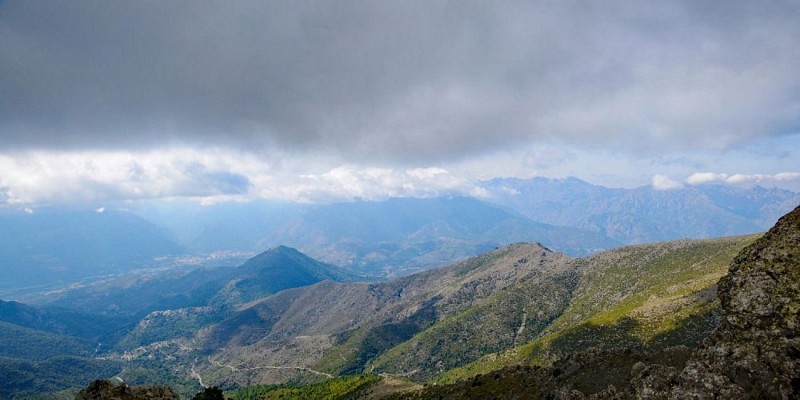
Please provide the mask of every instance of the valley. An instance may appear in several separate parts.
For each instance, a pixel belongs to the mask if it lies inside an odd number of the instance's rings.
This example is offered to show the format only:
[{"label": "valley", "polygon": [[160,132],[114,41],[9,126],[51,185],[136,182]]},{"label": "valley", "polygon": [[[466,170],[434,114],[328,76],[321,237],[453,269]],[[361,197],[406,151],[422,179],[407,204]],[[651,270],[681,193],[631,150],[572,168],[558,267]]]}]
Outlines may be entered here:
[{"label": "valley", "polygon": [[800,400],[800,73],[800,0],[744,1],[330,1],[308,0],[274,1],[74,1],[0,0],[0,400],[571,400]]},{"label": "valley", "polygon": [[[186,394],[204,386],[219,386],[229,389],[264,384],[310,384],[339,376],[366,373],[407,381],[449,383],[512,365],[550,365],[571,354],[588,350],[661,352],[677,346],[697,347],[722,322],[715,281],[724,275],[733,257],[759,235],[716,239],[686,240],[624,247],[576,259],[534,243],[516,243],[446,266],[383,282],[348,282],[358,278],[330,265],[321,264],[288,247],[276,247],[239,266],[192,272],[182,277],[142,282],[125,293],[154,293],[148,286],[173,289],[160,294],[165,298],[182,298],[184,307],[150,311],[146,308],[116,309],[121,328],[107,337],[101,351],[73,353],[89,362],[117,366],[107,377],[117,376],[128,384],[166,384]],[[61,338],[90,339],[87,333],[58,329]],[[102,304],[115,298],[109,295],[91,297],[97,311],[110,309]],[[6,310],[0,315],[9,327],[22,323]],[[73,318],[86,324],[98,317],[79,313]],[[60,356],[67,347],[59,345],[60,354],[44,355],[45,359]],[[153,304],[168,304],[153,296]],[[79,301],[73,304],[80,309],[88,307]],[[37,319],[53,320],[48,314]],[[51,329],[34,325],[32,329]]]},{"label": "valley", "polygon": [[[33,290],[8,287],[6,293],[26,302],[0,302],[0,376],[6,377],[0,395],[15,398],[44,393],[67,398],[93,376],[134,385],[166,385],[185,396],[212,385],[233,393],[240,388],[264,386],[266,392],[312,387],[327,391],[326,382],[349,382],[367,392],[371,386],[382,396],[427,385],[453,385],[495,371],[515,371],[516,366],[533,366],[522,375],[537,377],[541,368],[556,368],[574,357],[580,365],[595,365],[604,353],[618,355],[608,367],[626,382],[633,362],[657,362],[677,368],[726,320],[716,286],[738,253],[759,240],[761,234],[678,240],[613,247],[616,242],[586,228],[564,228],[532,222],[519,213],[466,197],[294,207],[251,239],[253,244],[284,240],[307,247],[339,263],[323,262],[283,244],[256,255],[249,252],[250,247],[222,248],[212,253],[159,256],[138,268],[62,284],[51,282]],[[746,196],[762,196],[762,202],[736,214],[769,219],[771,209],[794,199],[785,192],[754,191]],[[573,179],[562,182],[533,180],[526,184],[573,186],[616,196],[640,196],[612,191],[612,195]],[[578,252],[570,254],[537,242],[513,241],[527,237],[542,237]],[[735,232],[759,228],[754,220],[738,227],[722,224],[706,232]],[[195,217],[196,227],[220,218],[210,209]],[[234,216],[236,207],[225,206],[223,215]],[[593,244],[591,250],[570,243]]]}]

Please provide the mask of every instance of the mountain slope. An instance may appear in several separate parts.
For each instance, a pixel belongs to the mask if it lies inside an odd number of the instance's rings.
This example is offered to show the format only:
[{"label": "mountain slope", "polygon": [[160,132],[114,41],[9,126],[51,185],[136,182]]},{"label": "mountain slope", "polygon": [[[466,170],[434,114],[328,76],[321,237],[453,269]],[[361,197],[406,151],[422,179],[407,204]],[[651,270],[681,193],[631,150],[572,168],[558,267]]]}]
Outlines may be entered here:
[{"label": "mountain slope", "polygon": [[0,300],[0,321],[26,328],[54,334],[90,339],[96,339],[113,333],[121,329],[125,325],[130,321],[123,318],[116,318],[75,312],[64,309],[34,307],[17,302],[7,302]]},{"label": "mountain slope", "polygon": [[99,360],[94,357],[103,346],[96,339],[120,329],[121,321],[58,310],[44,310],[13,302],[0,302],[0,398],[16,398],[60,390],[82,385],[86,380],[94,379],[98,376],[111,377],[122,369],[122,364],[116,361]]},{"label": "mountain slope", "polygon": [[659,398],[698,398],[716,394],[722,398],[796,398],[800,391],[800,206],[783,218],[759,240],[741,252],[731,265],[729,274],[719,281],[719,294],[726,316],[722,325],[704,346],[694,353],[682,372],[656,365],[644,369],[633,383],[636,394],[653,393]]},{"label": "mountain slope", "polygon": [[326,281],[306,287],[285,290],[261,300],[240,306],[237,313],[201,332],[185,345],[218,349],[196,368],[206,380],[242,384],[261,382],[280,382],[289,379],[318,379],[319,375],[360,371],[366,366],[367,362],[439,321],[461,313],[488,300],[495,294],[523,279],[534,279],[539,273],[559,268],[571,259],[535,244],[515,244],[445,267],[382,283],[337,283]]},{"label": "mountain slope", "polygon": [[[573,290],[580,276],[579,269],[573,264],[539,265],[535,273],[514,285],[497,293],[484,302],[443,320],[388,351],[372,362],[369,369],[374,372],[406,377],[419,381],[425,381],[438,374],[473,361],[484,355],[513,347],[518,343],[525,343],[538,336],[541,331],[567,307]],[[527,257],[517,260],[518,265],[531,262]]]},{"label": "mountain slope", "polygon": [[726,316],[723,323],[702,346],[687,356],[673,354],[676,347],[650,353],[631,351],[591,351],[574,353],[558,361],[551,367],[508,367],[450,385],[434,386],[416,391],[396,394],[387,398],[439,399],[490,398],[544,399],[555,398],[674,399],[697,398],[733,399],[796,398],[800,392],[800,358],[798,354],[798,305],[800,301],[800,271],[797,260],[800,255],[800,206],[784,217],[766,234],[740,251],[730,265],[729,273],[720,279],[718,294]]},{"label": "mountain slope", "polygon": [[78,356],[87,356],[92,355],[97,344],[88,340],[36,330],[0,321],[0,357],[15,358],[25,360],[45,360],[53,357],[65,355]]},{"label": "mountain slope", "polygon": [[727,267],[738,252],[758,238],[751,236],[696,240],[687,240],[623,247],[574,261],[575,266],[581,273],[581,277],[564,312],[544,329],[536,339],[503,353],[483,358],[470,365],[447,372],[443,377],[443,381],[451,381],[506,366],[522,364],[546,365],[570,354],[594,348],[604,350],[638,349],[659,350],[675,345],[698,346],[721,323],[722,317],[719,302],[715,295],[716,283],[727,271]]},{"label": "mountain slope", "polygon": [[346,281],[355,279],[354,275],[332,265],[320,262],[292,248],[284,246],[278,246],[255,256],[239,267],[229,271],[229,275],[224,277],[228,282],[209,300],[210,304],[219,304],[232,305],[245,303],[290,288],[306,286],[325,280],[338,281]]},{"label": "mountain slope", "polygon": [[[597,347],[610,351],[637,349],[659,350],[676,345],[696,346],[719,324],[721,316],[714,292],[716,280],[725,273],[726,266],[739,250],[754,240],[754,236],[701,240],[687,240],[626,247],[575,260],[534,244],[515,244],[452,265],[381,283],[338,283],[327,281],[285,291],[236,307],[236,312],[198,331],[194,337],[172,337],[126,354],[135,360],[176,355],[165,348],[185,349],[168,369],[192,367],[207,382],[237,386],[261,383],[312,382],[325,376],[374,371],[426,381],[444,372],[441,380],[450,381],[508,365],[551,362],[563,356]],[[202,309],[173,314],[174,322],[202,319]],[[172,326],[159,314],[153,326]]]},{"label": "mountain slope", "polygon": [[59,356],[40,361],[23,360],[0,357],[0,398],[6,399],[21,398],[27,398],[60,391],[71,388],[79,388],[100,377],[112,377],[118,373],[124,368],[124,364],[117,361],[101,360],[83,357],[67,356]]},{"label": "mountain slope", "polygon": [[253,257],[238,267],[201,268],[176,276],[155,277],[147,276],[133,282],[122,282],[109,286],[92,286],[53,293],[48,305],[89,312],[142,317],[152,311],[212,305],[227,306],[247,302],[289,288],[309,285],[326,279],[338,281],[355,279],[355,276],[337,267],[317,261],[293,249],[283,246],[278,246]]}]

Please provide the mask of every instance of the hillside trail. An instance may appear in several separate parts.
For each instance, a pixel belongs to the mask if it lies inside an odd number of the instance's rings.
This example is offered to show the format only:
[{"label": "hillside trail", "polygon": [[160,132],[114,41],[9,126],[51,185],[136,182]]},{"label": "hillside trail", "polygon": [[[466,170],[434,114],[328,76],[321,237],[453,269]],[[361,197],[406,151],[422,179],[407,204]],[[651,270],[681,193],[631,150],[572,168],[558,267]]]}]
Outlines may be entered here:
[{"label": "hillside trail", "polygon": [[192,375],[204,389],[209,387],[203,382],[201,375],[197,372],[195,368],[197,360],[198,359],[195,359],[191,367],[191,373]]},{"label": "hillside trail", "polygon": [[299,370],[311,373],[329,378],[334,378],[334,376],[325,372],[317,371],[307,367],[293,366],[265,366],[249,367],[243,368],[221,363],[221,362],[214,360],[209,355],[208,360],[211,364],[221,368],[225,368],[229,369],[233,372],[238,371],[257,370],[262,369],[290,369]]}]

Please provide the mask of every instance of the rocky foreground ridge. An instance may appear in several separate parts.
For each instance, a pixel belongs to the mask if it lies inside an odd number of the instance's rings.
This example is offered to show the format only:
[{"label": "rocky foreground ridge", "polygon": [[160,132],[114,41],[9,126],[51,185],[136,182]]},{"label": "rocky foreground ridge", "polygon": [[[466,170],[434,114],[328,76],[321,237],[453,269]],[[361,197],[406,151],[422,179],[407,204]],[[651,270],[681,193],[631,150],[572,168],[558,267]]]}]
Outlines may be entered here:
[{"label": "rocky foreground ridge", "polygon": [[724,322],[702,346],[693,352],[679,347],[657,354],[648,354],[631,351],[617,352],[590,351],[571,355],[554,363],[551,367],[510,367],[450,385],[434,386],[414,392],[396,394],[391,398],[438,399],[475,398],[560,399],[800,399],[800,243],[800,206],[782,218],[761,238],[743,250],[731,264],[730,273],[719,281],[718,295],[726,315]]},{"label": "rocky foreground ridge", "polygon": [[763,237],[740,253],[732,263],[729,274],[720,280],[718,294],[727,316],[723,324],[703,346],[696,351],[682,371],[655,366],[644,367],[634,381],[635,393],[642,398],[706,398],[716,396],[720,398],[775,398],[787,399],[800,397],[800,206],[784,217]]}]

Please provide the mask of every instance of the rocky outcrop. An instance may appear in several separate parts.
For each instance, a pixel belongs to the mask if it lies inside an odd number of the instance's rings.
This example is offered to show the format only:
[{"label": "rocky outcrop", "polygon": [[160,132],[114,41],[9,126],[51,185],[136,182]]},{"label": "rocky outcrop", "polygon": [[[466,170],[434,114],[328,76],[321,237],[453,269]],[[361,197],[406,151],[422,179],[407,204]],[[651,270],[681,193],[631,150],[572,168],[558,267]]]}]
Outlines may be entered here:
[{"label": "rocky outcrop", "polygon": [[75,400],[179,400],[180,396],[174,392],[171,388],[163,386],[138,386],[130,387],[123,383],[118,385],[106,380],[96,380],[76,394]]},{"label": "rocky outcrop", "polygon": [[720,280],[718,294],[727,317],[722,325],[690,359],[685,368],[681,371],[657,365],[640,366],[633,382],[633,391],[636,397],[660,399],[712,398],[729,399],[754,398],[795,399],[800,396],[800,292],[800,206],[784,217],[767,233],[755,243],[741,252],[732,263],[729,274]]}]

